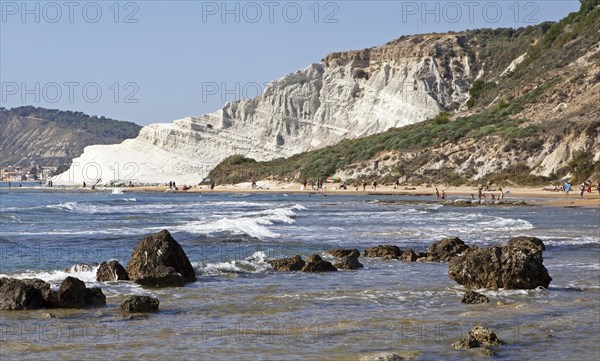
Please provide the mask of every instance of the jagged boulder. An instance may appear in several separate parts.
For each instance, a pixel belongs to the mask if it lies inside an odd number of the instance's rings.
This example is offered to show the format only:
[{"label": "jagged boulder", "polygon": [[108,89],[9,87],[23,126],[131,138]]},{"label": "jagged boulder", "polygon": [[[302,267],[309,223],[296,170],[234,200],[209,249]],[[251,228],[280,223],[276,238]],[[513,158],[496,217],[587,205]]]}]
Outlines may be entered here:
[{"label": "jagged boulder", "polygon": [[385,259],[398,259],[401,253],[401,249],[394,245],[378,245],[378,246],[366,248],[363,252],[363,257],[377,257]]},{"label": "jagged boulder", "polygon": [[489,303],[489,298],[486,296],[477,292],[469,290],[470,291],[466,291],[461,300],[462,303],[471,304],[485,303]]},{"label": "jagged boulder", "polygon": [[433,244],[428,248],[427,252],[427,256],[420,261],[431,262],[446,262],[467,250],[469,248],[460,238],[456,237],[447,237]]},{"label": "jagged boulder", "polygon": [[47,301],[49,307],[58,308],[86,308],[102,306],[106,305],[106,298],[101,289],[96,287],[92,288],[86,288],[85,283],[77,278],[71,277],[67,277],[61,284],[57,293],[52,293],[46,301]]},{"label": "jagged boulder", "polygon": [[278,271],[301,271],[305,264],[304,260],[302,259],[300,255],[295,255],[294,257],[272,260],[268,261],[272,268]]},{"label": "jagged boulder", "polygon": [[102,282],[106,282],[124,280],[129,280],[127,272],[123,266],[116,260],[112,260],[108,262],[102,262],[99,267],[96,273],[96,277],[97,281]]},{"label": "jagged boulder", "polygon": [[46,301],[44,298],[44,289],[49,293],[50,291],[50,285],[42,280],[36,279],[22,279],[4,278],[0,278],[0,310],[26,310],[37,309],[46,307]]},{"label": "jagged boulder", "polygon": [[323,260],[319,255],[315,254],[308,257],[306,263],[302,269],[303,272],[325,272],[338,271],[331,262]]},{"label": "jagged boulder", "polygon": [[358,257],[356,254],[352,253],[351,255],[345,256],[341,258],[338,262],[334,264],[334,267],[338,269],[353,270],[357,269],[362,268],[364,267],[362,263],[359,262]]},{"label": "jagged boulder", "polygon": [[515,241],[506,246],[494,246],[486,248],[471,247],[462,256],[453,258],[449,264],[449,277],[460,284],[470,288],[483,288],[496,289],[500,288],[511,289],[533,289],[541,286],[547,288],[552,279],[543,264],[542,250],[544,247],[535,242]]},{"label": "jagged boulder", "polygon": [[354,256],[358,257],[360,256],[360,252],[356,249],[332,249],[325,252],[335,257],[342,258],[348,256]]},{"label": "jagged boulder", "polygon": [[159,309],[159,300],[153,297],[136,295],[132,296],[121,304],[121,310],[129,312],[157,312]]},{"label": "jagged boulder", "polygon": [[178,242],[177,243],[166,229],[144,238],[138,243],[133,251],[126,270],[130,279],[139,284],[151,287],[163,287],[182,286],[187,282],[192,282],[196,280],[195,272],[187,256]]}]

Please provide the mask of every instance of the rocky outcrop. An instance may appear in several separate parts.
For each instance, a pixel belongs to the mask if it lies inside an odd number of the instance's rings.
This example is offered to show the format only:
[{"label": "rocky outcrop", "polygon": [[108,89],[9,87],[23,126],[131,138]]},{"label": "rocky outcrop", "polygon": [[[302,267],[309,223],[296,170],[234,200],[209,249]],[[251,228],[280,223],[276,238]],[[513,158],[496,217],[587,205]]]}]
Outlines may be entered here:
[{"label": "rocky outcrop", "polygon": [[345,256],[341,258],[338,262],[334,264],[334,267],[338,269],[350,270],[354,270],[365,267],[359,262],[358,257],[356,254],[352,253],[351,255]]},{"label": "rocky outcrop", "polygon": [[334,257],[341,258],[348,256],[354,256],[358,257],[360,256],[360,252],[356,249],[334,249],[330,250],[327,250],[326,253],[327,253]]},{"label": "rocky outcrop", "polygon": [[159,300],[155,298],[147,296],[142,296],[136,295],[131,297],[123,302],[120,307],[123,311],[130,312],[158,312],[159,308]]},{"label": "rocky outcrop", "polygon": [[367,248],[363,251],[362,257],[378,257],[384,259],[399,259],[402,250],[398,247],[393,245],[381,245],[373,247]]},{"label": "rocky outcrop", "polygon": [[300,255],[296,255],[293,257],[268,261],[274,270],[281,271],[301,271],[305,264],[304,260],[302,259]]},{"label": "rocky outcrop", "polygon": [[50,289],[50,284],[40,279],[26,279],[22,280],[9,278],[0,278],[0,309],[7,310],[26,310],[44,308],[86,308],[102,306],[106,304],[106,299],[100,288],[86,288],[85,283],[77,278],[67,277],[61,284],[58,291],[54,291]]},{"label": "rocky outcrop", "polygon": [[496,289],[500,288],[511,289],[533,289],[541,286],[547,288],[552,279],[543,264],[543,259],[542,255],[543,243],[536,241],[518,239],[506,246],[494,246],[486,248],[470,247],[461,257],[454,257],[449,264],[449,277],[460,284],[472,288],[483,288]]},{"label": "rocky outcrop", "polygon": [[129,279],[126,269],[117,261],[113,260],[108,262],[102,262],[99,267],[96,273],[96,277],[97,281],[102,282],[106,282],[124,280],[129,280]]},{"label": "rocky outcrop", "polygon": [[469,248],[460,238],[456,237],[449,237],[441,240],[433,244],[428,248],[427,253],[427,257],[419,259],[419,261],[432,262],[446,262],[467,250]]},{"label": "rocky outcrop", "polygon": [[468,290],[470,291],[466,291],[461,300],[462,303],[471,304],[485,303],[489,303],[489,298],[484,295],[481,294],[474,291]]},{"label": "rocky outcrop", "polygon": [[127,273],[130,279],[139,284],[150,287],[167,287],[182,286],[187,282],[194,282],[196,278],[195,272],[188,258],[179,243],[176,242],[167,230],[163,230],[155,234],[146,237],[137,244],[132,253],[131,258],[127,266]]},{"label": "rocky outcrop", "polygon": [[315,254],[308,257],[305,265],[301,271],[306,272],[332,272],[338,271],[331,262],[323,260],[319,255]]}]

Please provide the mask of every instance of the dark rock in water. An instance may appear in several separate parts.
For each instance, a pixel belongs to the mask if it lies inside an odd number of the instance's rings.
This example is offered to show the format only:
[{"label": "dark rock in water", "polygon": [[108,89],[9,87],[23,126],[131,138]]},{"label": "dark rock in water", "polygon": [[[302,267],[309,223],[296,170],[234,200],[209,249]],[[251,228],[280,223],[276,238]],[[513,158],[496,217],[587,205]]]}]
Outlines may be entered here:
[{"label": "dark rock in water", "polygon": [[117,261],[113,260],[108,262],[102,262],[99,267],[96,273],[96,277],[97,281],[101,282],[105,282],[123,280],[129,280],[129,278],[126,269]]},{"label": "dark rock in water", "polygon": [[422,261],[431,262],[446,262],[467,250],[469,248],[460,238],[456,237],[449,237],[441,240],[433,244],[429,247],[427,253],[427,257]]},{"label": "dark rock in water", "polygon": [[482,347],[489,346],[498,346],[504,344],[504,341],[499,340],[495,333],[485,326],[475,325],[468,335],[460,339],[451,345],[456,349],[465,349]]},{"label": "dark rock in water", "polygon": [[508,247],[519,248],[528,248],[536,250],[541,252],[545,250],[545,246],[541,239],[534,237],[520,236],[518,237],[514,237],[510,239],[507,245]]},{"label": "dark rock in water", "polygon": [[347,256],[341,258],[340,261],[335,264],[334,267],[338,269],[353,270],[365,267],[359,262],[358,258],[359,257],[354,254]]},{"label": "dark rock in water", "polygon": [[167,230],[163,230],[155,234],[146,237],[139,242],[133,251],[126,270],[130,279],[139,284],[151,287],[158,287],[181,286],[187,282],[192,282],[196,280],[195,272],[187,256],[180,245],[175,241]]},{"label": "dark rock in water", "polygon": [[417,254],[411,249],[410,249],[403,251],[400,257],[400,260],[407,262],[413,262],[417,260],[418,258]]},{"label": "dark rock in water", "polygon": [[325,251],[332,256],[340,258],[348,256],[354,256],[358,257],[360,256],[360,252],[356,249],[333,249],[331,250]]},{"label": "dark rock in water", "polygon": [[302,269],[303,272],[325,272],[338,271],[332,264],[333,263],[323,260],[319,255],[315,254],[308,257],[305,265]]},{"label": "dark rock in water", "polygon": [[57,294],[51,296],[51,299],[47,300],[49,306],[56,308],[86,308],[106,305],[106,298],[101,289],[96,287],[92,288],[86,288],[85,283],[77,278],[71,277],[67,277],[61,284]]},{"label": "dark rock in water", "polygon": [[158,265],[150,272],[146,272],[139,275],[134,281],[139,284],[144,286],[151,287],[159,288],[166,287],[180,287],[184,286],[187,281],[183,276],[172,267],[167,267],[162,265]]},{"label": "dark rock in water", "polygon": [[394,245],[381,245],[373,247],[367,248],[363,252],[363,257],[378,257],[386,259],[398,259],[401,253],[401,249]]},{"label": "dark rock in water", "polygon": [[274,260],[268,261],[268,262],[275,270],[280,271],[301,271],[305,264],[304,260],[298,254],[293,257]]},{"label": "dark rock in water", "polygon": [[26,279],[0,278],[0,310],[26,310],[37,309],[46,307],[46,302],[42,291],[47,288],[47,291],[50,292],[50,285],[43,281],[38,279]]},{"label": "dark rock in water", "polygon": [[470,288],[482,288],[495,289],[499,288],[512,289],[534,289],[540,286],[547,288],[552,279],[543,264],[541,246],[532,246],[533,242],[514,241],[512,246],[495,246],[487,248],[481,248],[473,247],[465,252],[462,256],[453,258],[449,265],[449,277],[460,284]]},{"label": "dark rock in water", "polygon": [[135,295],[137,296],[132,296],[121,304],[121,309],[128,312],[157,312],[159,309],[159,300],[148,296],[139,296]]},{"label": "dark rock in water", "polygon": [[489,303],[489,298],[479,293],[469,290],[470,291],[466,291],[461,300],[462,303],[472,304],[485,303]]}]

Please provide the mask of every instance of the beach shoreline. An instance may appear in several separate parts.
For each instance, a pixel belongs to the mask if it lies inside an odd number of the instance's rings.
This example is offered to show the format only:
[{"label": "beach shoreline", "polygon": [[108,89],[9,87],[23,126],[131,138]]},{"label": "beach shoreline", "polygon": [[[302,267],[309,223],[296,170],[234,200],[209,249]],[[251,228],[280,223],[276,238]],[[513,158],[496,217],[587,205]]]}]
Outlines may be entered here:
[{"label": "beach shoreline", "polygon": [[[58,191],[101,191],[121,189],[125,193],[161,192],[202,194],[207,193],[246,193],[253,194],[257,193],[272,194],[316,194],[328,196],[342,195],[347,196],[413,196],[428,197],[432,201],[444,202],[442,198],[436,198],[436,186],[440,193],[444,191],[447,198],[471,200],[477,201],[478,188],[473,186],[442,186],[402,185],[396,188],[392,185],[377,186],[375,190],[369,184],[364,191],[360,186],[358,191],[352,186],[347,189],[339,189],[339,184],[325,184],[324,189],[316,190],[309,186],[304,190],[302,184],[291,182],[282,182],[260,181],[254,189],[249,182],[230,185],[219,185],[212,189],[206,185],[192,187],[184,191],[180,185],[177,190],[164,186],[107,187],[99,187],[95,189],[78,187],[13,187],[9,190],[23,190],[38,189]],[[514,187],[503,187],[504,193],[504,201],[525,201],[528,205],[539,206],[568,207],[600,207],[600,195],[596,192],[584,193],[584,199],[580,198],[578,191],[572,191],[568,194],[558,191],[548,191],[541,188],[520,186]],[[488,191],[484,191],[483,204],[490,204],[492,193],[498,199],[501,194],[499,188],[493,187]],[[4,190],[9,189],[3,186]]]}]

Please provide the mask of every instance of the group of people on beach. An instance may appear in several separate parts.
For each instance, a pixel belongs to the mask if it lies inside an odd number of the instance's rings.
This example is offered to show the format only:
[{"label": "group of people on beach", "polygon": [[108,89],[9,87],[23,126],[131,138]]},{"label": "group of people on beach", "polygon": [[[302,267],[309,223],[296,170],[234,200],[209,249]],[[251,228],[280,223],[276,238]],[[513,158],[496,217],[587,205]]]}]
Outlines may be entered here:
[{"label": "group of people on beach", "polygon": [[[560,188],[556,185],[552,188],[546,187],[542,189],[546,191],[564,192],[567,196],[573,189],[572,183],[568,179]],[[593,192],[592,187],[592,183],[589,179],[583,182],[582,182],[579,188],[580,193],[579,194],[581,199],[583,199],[586,192],[591,193]],[[600,179],[599,177],[595,188],[600,196]]]}]

